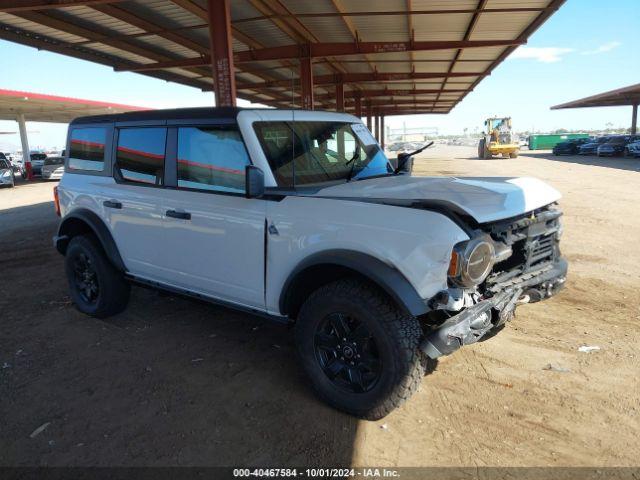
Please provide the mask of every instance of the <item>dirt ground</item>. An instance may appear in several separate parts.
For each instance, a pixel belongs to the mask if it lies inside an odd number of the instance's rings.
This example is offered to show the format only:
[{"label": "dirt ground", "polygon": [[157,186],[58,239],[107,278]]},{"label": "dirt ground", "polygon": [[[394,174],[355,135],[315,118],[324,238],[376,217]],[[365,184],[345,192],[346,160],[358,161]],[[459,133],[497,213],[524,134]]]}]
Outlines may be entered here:
[{"label": "dirt ground", "polygon": [[[290,329],[221,308],[134,287],[129,310],[107,322],[84,317],[70,303],[63,275],[63,261],[50,244],[58,219],[54,216],[50,183],[35,183],[0,192],[0,465],[109,466],[113,465],[282,466],[288,465],[357,466],[639,466],[640,428],[640,160],[552,156],[547,152],[525,152],[517,159],[476,160],[472,148],[438,146],[416,160],[416,175],[537,176],[563,192],[564,225],[563,252],[571,262],[567,289],[549,301],[519,308],[517,317],[494,339],[466,348],[443,360],[434,374],[424,379],[421,390],[405,405],[380,422],[359,421],[330,409],[313,396],[296,364]],[[599,352],[579,353],[580,345],[600,346]]]}]

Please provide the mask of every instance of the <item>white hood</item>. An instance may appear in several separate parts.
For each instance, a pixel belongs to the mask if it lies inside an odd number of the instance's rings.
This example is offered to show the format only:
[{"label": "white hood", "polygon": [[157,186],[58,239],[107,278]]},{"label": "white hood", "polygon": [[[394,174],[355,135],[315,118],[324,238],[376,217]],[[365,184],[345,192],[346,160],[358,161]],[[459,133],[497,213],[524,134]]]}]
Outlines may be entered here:
[{"label": "white hood", "polygon": [[527,177],[514,178],[510,177],[413,177],[402,175],[393,177],[382,177],[349,182],[327,187],[315,192],[313,196],[341,198],[355,198],[389,200],[425,200],[453,204],[470,215],[479,223],[489,222],[521,215],[559,200],[562,196],[558,191],[538,179]]}]

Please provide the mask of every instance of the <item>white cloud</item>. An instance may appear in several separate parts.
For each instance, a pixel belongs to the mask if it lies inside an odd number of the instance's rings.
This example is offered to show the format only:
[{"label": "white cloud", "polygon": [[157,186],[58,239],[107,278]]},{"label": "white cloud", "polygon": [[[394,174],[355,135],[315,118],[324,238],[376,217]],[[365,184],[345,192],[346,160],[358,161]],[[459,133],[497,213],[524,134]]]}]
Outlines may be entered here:
[{"label": "white cloud", "polygon": [[584,55],[593,55],[607,52],[612,50],[622,45],[621,42],[616,41],[612,41],[601,45],[595,49],[593,50],[580,52]]},{"label": "white cloud", "polygon": [[509,58],[512,59],[531,59],[546,63],[552,63],[562,61],[562,56],[575,51],[571,48],[549,47],[535,47],[521,46],[512,53]]}]

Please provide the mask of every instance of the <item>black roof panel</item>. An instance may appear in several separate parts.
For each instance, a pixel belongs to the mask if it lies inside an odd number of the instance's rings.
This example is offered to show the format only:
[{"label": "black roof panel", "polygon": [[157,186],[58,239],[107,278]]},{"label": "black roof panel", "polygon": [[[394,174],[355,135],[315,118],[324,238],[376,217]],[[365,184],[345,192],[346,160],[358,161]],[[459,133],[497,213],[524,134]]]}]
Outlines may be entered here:
[{"label": "black roof panel", "polygon": [[265,110],[255,108],[247,109],[236,107],[197,107],[195,108],[161,109],[153,110],[135,111],[123,113],[78,117],[71,122],[72,125],[94,123],[100,123],[148,121],[171,120],[200,119],[230,119],[235,120],[239,112],[243,110]]}]

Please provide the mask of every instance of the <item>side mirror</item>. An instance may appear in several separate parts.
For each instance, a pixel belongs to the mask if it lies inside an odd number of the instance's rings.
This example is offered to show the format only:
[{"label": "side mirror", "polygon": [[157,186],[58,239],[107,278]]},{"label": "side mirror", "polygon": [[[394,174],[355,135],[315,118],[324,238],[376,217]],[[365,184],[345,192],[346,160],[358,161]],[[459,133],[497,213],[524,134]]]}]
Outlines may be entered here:
[{"label": "side mirror", "polygon": [[261,198],[264,194],[265,189],[264,172],[259,168],[252,165],[247,165],[245,169],[245,194],[246,198]]},{"label": "side mirror", "polygon": [[411,174],[413,167],[413,157],[406,153],[399,153],[397,157],[397,172],[404,174]]}]

